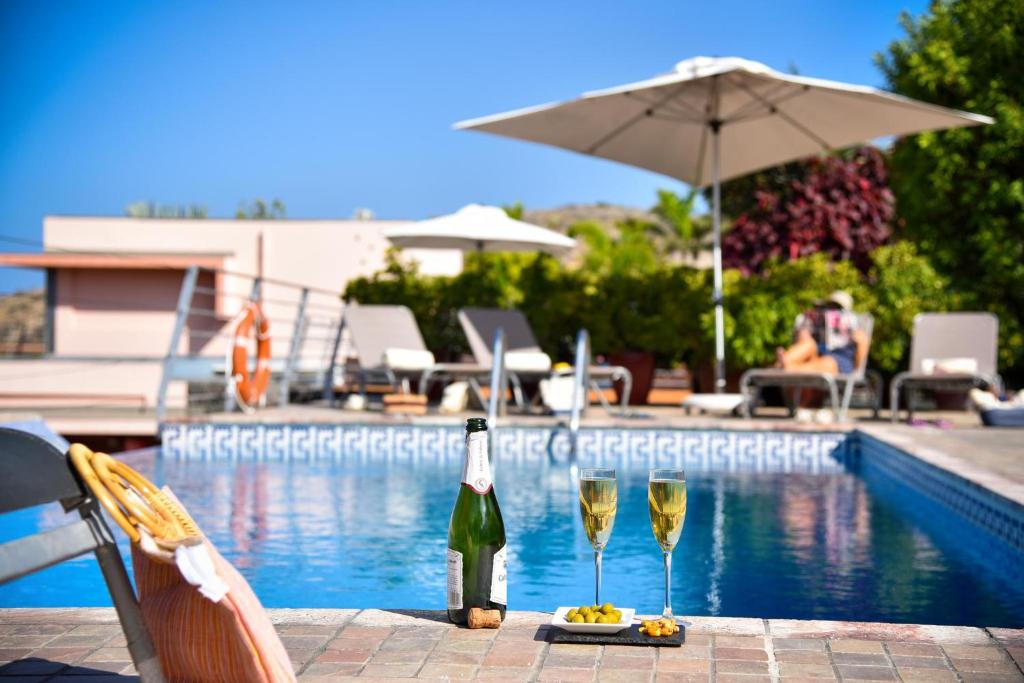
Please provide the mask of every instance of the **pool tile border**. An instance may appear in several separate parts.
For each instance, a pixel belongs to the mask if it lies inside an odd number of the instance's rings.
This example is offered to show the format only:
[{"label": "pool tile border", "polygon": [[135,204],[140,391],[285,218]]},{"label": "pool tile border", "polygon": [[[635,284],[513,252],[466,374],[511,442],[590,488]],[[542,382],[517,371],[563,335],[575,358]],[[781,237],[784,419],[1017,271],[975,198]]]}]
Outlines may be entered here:
[{"label": "pool tile border", "polygon": [[[163,453],[168,457],[187,460],[292,461],[336,460],[345,458],[376,459],[403,462],[462,457],[464,432],[460,425],[410,425],[338,424],[168,423],[161,430]],[[848,435],[836,432],[661,429],[584,428],[577,440],[579,462],[598,465],[629,464],[640,466],[680,466],[712,471],[825,473],[842,471],[847,452],[842,447]],[[497,460],[565,462],[571,452],[569,432],[557,426],[509,426],[496,430],[493,451]]]},{"label": "pool tile border", "polygon": [[871,458],[871,463],[901,481],[913,486],[916,490],[993,535],[1019,552],[1024,553],[1024,506],[946,469],[939,467],[882,440],[875,436],[858,431],[853,434],[855,452],[861,457]]}]

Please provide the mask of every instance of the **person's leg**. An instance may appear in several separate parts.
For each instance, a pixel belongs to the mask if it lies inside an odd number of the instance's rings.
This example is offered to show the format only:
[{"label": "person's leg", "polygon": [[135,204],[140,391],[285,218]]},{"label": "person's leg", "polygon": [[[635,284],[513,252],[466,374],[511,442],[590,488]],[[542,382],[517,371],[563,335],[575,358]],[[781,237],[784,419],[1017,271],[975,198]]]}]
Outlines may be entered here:
[{"label": "person's leg", "polygon": [[786,367],[786,370],[797,372],[816,372],[836,375],[839,371],[838,364],[832,356],[827,355],[823,356],[817,356],[803,362],[792,364]]},{"label": "person's leg", "polygon": [[866,367],[867,356],[869,351],[869,341],[866,335],[862,331],[858,330],[852,334],[852,340],[855,346],[854,361],[854,368],[861,368]]},{"label": "person's leg", "polygon": [[805,330],[800,330],[793,345],[779,354],[779,364],[782,368],[789,369],[794,369],[794,366],[809,362],[818,357],[818,353],[817,344],[811,334]]}]

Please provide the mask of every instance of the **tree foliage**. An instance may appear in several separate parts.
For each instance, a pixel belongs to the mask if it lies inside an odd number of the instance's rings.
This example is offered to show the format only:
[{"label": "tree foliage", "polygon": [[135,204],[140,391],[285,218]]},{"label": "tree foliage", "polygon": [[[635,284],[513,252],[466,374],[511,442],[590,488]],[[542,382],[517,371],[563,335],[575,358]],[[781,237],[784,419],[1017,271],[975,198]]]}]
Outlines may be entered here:
[{"label": "tree foliage", "polygon": [[266,220],[285,219],[287,216],[286,208],[284,202],[278,199],[272,200],[269,204],[262,199],[257,198],[247,205],[245,202],[240,203],[235,215],[236,219]]},{"label": "tree foliage", "polygon": [[518,201],[512,204],[502,207],[506,214],[511,218],[517,220],[523,220],[524,208],[522,202]]},{"label": "tree foliage", "polygon": [[911,239],[949,281],[951,290],[964,308],[993,310],[1000,318],[1000,369],[1019,376],[1024,372],[1024,150],[1024,0],[945,0],[932,3],[929,13],[915,20],[908,15],[901,17],[906,36],[875,57],[891,88],[900,94],[950,107],[994,116],[994,125],[925,133],[897,141],[891,159],[892,184],[901,218],[898,235]]},{"label": "tree foliage", "polygon": [[647,273],[655,270],[659,264],[658,254],[650,237],[653,225],[641,221],[628,220],[619,222],[616,228],[618,234],[613,234],[600,224],[590,221],[579,222],[570,227],[569,236],[582,240],[586,246],[583,259],[582,269],[586,275],[592,279],[601,279],[615,274],[622,275]]},{"label": "tree foliage", "polygon": [[694,210],[696,201],[699,195],[698,190],[691,190],[685,195],[679,195],[669,190],[659,189],[657,193],[658,201],[651,211],[660,219],[653,226],[654,232],[661,237],[661,251],[663,255],[688,255],[695,258],[705,246],[711,231],[711,224],[708,216],[696,216]]},{"label": "tree foliage", "polygon": [[893,196],[888,187],[885,163],[881,153],[873,147],[863,147],[844,154],[801,161],[801,173],[775,189],[755,189],[756,206],[738,216],[723,240],[723,264],[748,274],[759,272],[772,260],[790,260],[820,252],[827,254],[833,260],[849,260],[864,272],[871,266],[870,253],[890,238],[890,223],[894,215]]},{"label": "tree foliage", "polygon": [[204,219],[208,217],[207,206],[198,204],[161,204],[151,201],[138,201],[126,206],[124,210],[126,216],[134,218],[175,218]]},{"label": "tree foliage", "polygon": [[[758,192],[783,193],[797,180],[804,176],[806,161],[798,160],[776,166],[723,182],[720,196],[723,225],[730,224],[741,215],[755,208],[757,204],[756,198]],[[703,190],[704,199],[710,207],[712,201],[712,188],[709,186]]]}]

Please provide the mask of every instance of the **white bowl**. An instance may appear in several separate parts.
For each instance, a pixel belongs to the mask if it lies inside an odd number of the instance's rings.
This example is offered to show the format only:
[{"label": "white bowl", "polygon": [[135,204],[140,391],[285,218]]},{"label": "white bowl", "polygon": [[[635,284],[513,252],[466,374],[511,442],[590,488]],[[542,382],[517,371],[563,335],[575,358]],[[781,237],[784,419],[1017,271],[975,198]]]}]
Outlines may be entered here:
[{"label": "white bowl", "polygon": [[571,610],[578,607],[558,607],[552,618],[550,624],[573,633],[598,634],[614,634],[631,626],[636,610],[632,608],[619,608],[621,615],[620,622],[612,624],[586,623],[574,623],[566,621],[565,615]]}]

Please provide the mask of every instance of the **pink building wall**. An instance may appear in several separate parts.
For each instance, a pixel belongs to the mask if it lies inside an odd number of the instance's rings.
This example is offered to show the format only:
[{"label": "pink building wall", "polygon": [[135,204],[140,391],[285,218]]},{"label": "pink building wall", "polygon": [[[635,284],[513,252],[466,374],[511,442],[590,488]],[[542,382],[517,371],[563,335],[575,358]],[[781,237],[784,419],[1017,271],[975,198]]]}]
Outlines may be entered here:
[{"label": "pink building wall", "polygon": [[[121,268],[59,268],[52,280],[56,287],[53,315],[53,355],[80,360],[0,360],[0,408],[30,407],[52,403],[52,399],[23,397],[61,395],[60,405],[105,403],[153,408],[160,379],[162,356],[166,355],[184,270],[127,267]],[[339,294],[350,279],[374,273],[384,267],[388,241],[379,233],[397,221],[317,221],[297,220],[265,221],[201,219],[196,220],[49,216],[44,219],[44,241],[47,251],[122,254],[127,263],[138,254],[199,255],[222,262],[224,270],[293,282]],[[232,320],[252,284],[248,279],[203,273],[199,285],[221,291],[225,296],[197,294],[194,305],[214,309],[218,315],[191,317],[178,352],[221,356],[228,341],[193,332],[220,329]],[[419,261],[422,273],[453,274],[462,270],[462,253],[453,250],[406,250],[402,257]],[[267,316],[283,320],[294,316],[294,307],[274,301],[293,301],[298,294],[292,289],[266,282],[263,288]],[[285,323],[272,330],[275,359],[285,355],[291,331]],[[170,407],[184,405],[185,383],[174,383],[169,393]],[[336,295],[319,295],[325,308],[338,305]],[[110,362],[96,357],[131,356],[132,361]]]},{"label": "pink building wall", "polygon": [[[267,278],[288,281],[341,294],[348,280],[378,272],[384,265],[388,242],[380,233],[384,228],[401,223],[392,221],[214,220],[105,218],[93,217],[45,217],[43,239],[49,251],[122,252],[128,260],[131,254],[203,254],[222,258],[224,270],[247,274],[261,273]],[[58,272],[54,320],[54,353],[61,355],[164,355],[167,347],[183,272],[133,269],[106,271],[69,269]],[[462,269],[462,254],[454,250],[406,250],[403,257],[418,261],[424,274],[455,274]],[[226,321],[233,317],[251,285],[247,279],[226,276],[216,286],[228,295],[213,303]],[[294,300],[295,290],[267,283],[262,292],[268,300]],[[269,317],[286,318],[291,307],[267,303],[266,312]],[[194,353],[203,343],[193,338],[191,346]],[[223,350],[214,345],[204,351],[217,354]]]}]

